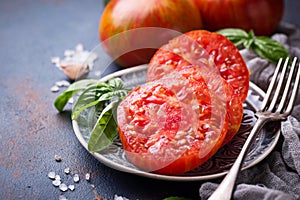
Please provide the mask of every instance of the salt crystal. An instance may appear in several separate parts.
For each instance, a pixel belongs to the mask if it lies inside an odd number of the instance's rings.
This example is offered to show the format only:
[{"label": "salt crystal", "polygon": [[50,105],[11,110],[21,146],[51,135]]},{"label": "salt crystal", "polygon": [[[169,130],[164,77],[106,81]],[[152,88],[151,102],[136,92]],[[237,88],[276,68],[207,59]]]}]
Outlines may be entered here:
[{"label": "salt crystal", "polygon": [[51,57],[51,62],[55,64],[58,64],[60,62],[60,58],[58,57]]},{"label": "salt crystal", "polygon": [[59,189],[64,192],[68,190],[68,188],[66,184],[63,183],[59,185]]},{"label": "salt crystal", "polygon": [[84,49],[82,44],[80,43],[78,44],[77,44],[75,48],[77,52],[78,51],[83,51],[83,49]]},{"label": "salt crystal", "polygon": [[61,182],[60,180],[55,180],[51,182],[53,183],[52,184],[57,187],[60,186]]},{"label": "salt crystal", "polygon": [[71,83],[65,80],[62,81],[63,86],[68,87],[70,84]]},{"label": "salt crystal", "polygon": [[73,57],[66,57],[61,61],[61,65],[62,67],[63,63],[68,63],[72,61],[73,59]]},{"label": "salt crystal", "polygon": [[57,81],[55,84],[59,87],[68,87],[70,84],[71,83],[65,80],[61,80],[63,81]]},{"label": "salt crystal", "polygon": [[79,175],[78,174],[74,174],[73,179],[73,180],[75,183],[79,182]]},{"label": "salt crystal", "polygon": [[66,57],[70,57],[74,55],[75,53],[75,51],[71,50],[66,50],[65,49],[64,54]]},{"label": "salt crystal", "polygon": [[50,172],[49,171],[48,176],[50,179],[55,179],[56,174],[54,173],[56,172]]},{"label": "salt crystal", "polygon": [[85,178],[88,182],[90,179],[90,173],[86,173],[85,176]]},{"label": "salt crystal", "polygon": [[72,192],[75,188],[75,186],[73,185],[69,185],[68,187]]},{"label": "salt crystal", "polygon": [[114,200],[130,200],[128,198],[116,195],[114,195]]},{"label": "salt crystal", "polygon": [[61,180],[61,179],[60,175],[55,175],[55,180]]},{"label": "salt crystal", "polygon": [[64,195],[60,195],[59,198],[59,200],[67,200],[67,199]]},{"label": "salt crystal", "polygon": [[58,58],[60,57],[55,57],[51,58],[52,63],[55,63],[57,67],[63,71],[70,79],[75,80],[81,77],[88,72],[93,68],[94,62],[97,58],[98,57],[96,53],[94,52],[85,51],[83,45],[81,44],[77,44],[75,48],[75,50],[72,50],[68,49],[64,51],[64,56],[66,56],[62,59]]},{"label": "salt crystal", "polygon": [[65,168],[64,171],[67,175],[68,174],[70,173],[70,168]]},{"label": "salt crystal", "polygon": [[51,92],[57,92],[61,89],[56,85],[55,85],[50,88]]},{"label": "salt crystal", "polygon": [[57,155],[55,155],[55,160],[58,162],[62,161],[61,160],[61,156]]},{"label": "salt crystal", "polygon": [[74,102],[74,98],[70,98],[68,101],[69,104],[73,104]]}]

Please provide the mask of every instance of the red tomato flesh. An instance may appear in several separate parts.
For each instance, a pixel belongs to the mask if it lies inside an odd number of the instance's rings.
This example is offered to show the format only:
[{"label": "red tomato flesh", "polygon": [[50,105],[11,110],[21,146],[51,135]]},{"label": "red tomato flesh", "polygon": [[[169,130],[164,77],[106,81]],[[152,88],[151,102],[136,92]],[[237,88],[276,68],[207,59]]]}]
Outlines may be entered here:
[{"label": "red tomato flesh", "polygon": [[[196,68],[191,69],[178,74],[174,74],[154,82],[149,82],[144,85],[138,87],[131,91],[118,107],[118,120],[120,137],[127,157],[134,165],[146,171],[150,171],[162,174],[181,174],[197,167],[211,157],[221,146],[227,130],[228,124],[227,118],[220,115],[216,118],[212,117],[212,109],[221,109],[215,112],[221,113],[224,107],[214,108],[212,106],[210,97],[207,93],[206,85]],[[184,76],[194,77],[193,79],[187,80]],[[200,86],[203,90],[197,89]],[[195,88],[197,91],[195,95]]]},{"label": "red tomato flesh", "polygon": [[[245,63],[237,48],[225,37],[219,34],[202,30],[189,32],[184,35],[175,38],[166,45],[160,48],[152,58],[149,65],[147,76],[147,80],[150,81],[156,80],[164,76],[174,70],[179,71],[192,66],[196,66],[203,69],[207,83],[212,83],[210,89],[213,90],[218,90],[214,83],[217,76],[212,75],[215,73],[219,73],[227,83],[232,86],[232,92],[225,86],[223,92],[226,92],[227,113],[229,121],[228,133],[225,139],[224,144],[228,142],[238,131],[243,115],[243,111],[242,102],[246,99],[249,87],[249,73]],[[215,64],[208,64],[212,61]],[[199,44],[198,47],[195,43]]]}]

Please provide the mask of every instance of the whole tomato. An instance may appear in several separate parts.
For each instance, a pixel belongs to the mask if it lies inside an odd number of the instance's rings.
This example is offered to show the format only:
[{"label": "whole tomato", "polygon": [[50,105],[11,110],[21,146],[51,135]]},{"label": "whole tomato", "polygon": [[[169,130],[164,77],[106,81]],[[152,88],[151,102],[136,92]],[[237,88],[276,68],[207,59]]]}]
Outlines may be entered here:
[{"label": "whole tomato", "polygon": [[104,10],[99,23],[99,35],[101,43],[105,50],[112,58],[118,64],[123,67],[128,67],[141,64],[148,63],[150,59],[157,49],[172,38],[182,33],[190,31],[190,30],[202,28],[202,20],[199,12],[194,2],[193,1],[177,0],[112,0],[107,5]]},{"label": "whole tomato", "polygon": [[274,32],[280,21],[283,15],[284,9],[284,0],[195,0],[202,17],[204,25],[207,29],[213,31],[224,28],[240,28],[248,31],[251,29],[253,29],[256,35],[269,35]]}]

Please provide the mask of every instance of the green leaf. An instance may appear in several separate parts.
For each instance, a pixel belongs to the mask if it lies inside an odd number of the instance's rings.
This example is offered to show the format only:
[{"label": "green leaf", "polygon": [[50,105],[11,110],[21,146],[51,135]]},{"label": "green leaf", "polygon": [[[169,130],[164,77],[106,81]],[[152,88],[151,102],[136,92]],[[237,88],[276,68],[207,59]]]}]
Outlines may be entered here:
[{"label": "green leaf", "polygon": [[114,94],[115,91],[111,91],[103,94],[99,97],[99,101],[107,101],[113,98]]},{"label": "green leaf", "polygon": [[243,44],[246,49],[250,49],[252,45],[255,40],[254,39],[250,39],[248,40],[244,40]]},{"label": "green leaf", "polygon": [[229,28],[225,29],[222,29],[218,31],[217,32],[228,38],[230,40],[235,40],[248,39],[249,37],[248,33],[241,29]]},{"label": "green leaf", "polygon": [[91,85],[99,83],[99,81],[97,80],[89,79],[87,80],[81,80],[76,82],[72,84],[62,93],[58,96],[54,102],[54,106],[55,106],[57,110],[61,112],[67,103],[70,98],[71,98],[80,91]]},{"label": "green leaf", "polygon": [[80,96],[78,98],[72,112],[72,119],[75,120],[76,120],[80,113],[84,110],[99,103],[99,99],[97,91],[98,88],[97,85],[92,85],[84,90]]},{"label": "green leaf", "polygon": [[92,152],[97,152],[102,150],[109,146],[112,143],[118,132],[117,129],[117,123],[115,119],[114,118],[119,101],[113,101],[108,105],[106,106],[100,115],[91,133],[90,138],[88,144],[88,150]]},{"label": "green leaf", "polygon": [[91,152],[100,151],[104,149],[112,143],[118,132],[117,127],[117,123],[114,118],[116,114],[117,107],[119,103],[127,94],[129,90],[124,88],[124,84],[120,78],[115,78],[110,80],[106,83],[95,80],[84,80],[76,82],[70,85],[55,101],[55,106],[58,110],[62,111],[68,100],[73,96],[79,92],[82,91],[77,100],[72,111],[72,119],[75,120],[77,119],[81,112],[91,107],[96,108],[91,110],[92,117],[98,116],[97,121],[94,125],[94,120],[87,122],[91,124],[92,130],[90,134],[90,138],[88,144],[88,148]]},{"label": "green leaf", "polygon": [[228,38],[235,46],[240,47],[238,46],[243,46],[248,49],[253,49],[256,54],[262,58],[268,60],[268,61],[273,63],[277,63],[280,58],[285,58],[290,56],[287,50],[279,43],[272,39],[268,37],[264,36],[255,37],[253,30],[250,30],[248,34],[244,31],[240,29],[223,29],[217,32]]},{"label": "green leaf", "polygon": [[253,41],[254,37],[250,31],[248,35],[248,33],[241,29],[233,28],[229,28],[225,29],[222,29],[217,32],[221,34],[231,41],[234,45],[238,47],[242,45],[247,48],[251,48],[250,47]]},{"label": "green leaf", "polygon": [[121,99],[122,99],[127,95],[130,90],[131,89],[122,89],[120,90],[114,91],[114,96],[116,96],[120,98]]},{"label": "green leaf", "polygon": [[122,79],[118,78],[112,78],[114,79],[110,79],[108,82],[108,85],[114,88],[116,89],[114,90],[117,90],[122,89],[124,85]]},{"label": "green leaf", "polygon": [[256,54],[265,59],[266,59],[271,62],[276,64],[280,58],[285,58],[290,56],[288,52],[281,44],[270,38],[263,36],[259,36],[261,37],[257,37],[253,44],[253,47],[252,47]]}]

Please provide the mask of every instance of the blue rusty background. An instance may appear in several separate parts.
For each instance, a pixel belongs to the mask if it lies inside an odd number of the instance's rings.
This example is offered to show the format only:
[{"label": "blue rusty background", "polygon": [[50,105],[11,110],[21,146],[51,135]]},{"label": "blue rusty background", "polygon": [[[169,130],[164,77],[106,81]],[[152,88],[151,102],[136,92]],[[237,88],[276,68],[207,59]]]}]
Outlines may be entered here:
[{"label": "blue rusty background", "polygon": [[[74,48],[76,44],[83,43],[85,48],[89,50],[95,47],[98,43],[98,23],[103,7],[101,0],[90,0],[86,1],[74,0],[41,0],[37,1],[31,0],[1,0],[0,6],[0,125],[0,199],[6,200],[13,199],[58,199],[62,192],[53,186],[47,175],[49,171],[54,171],[61,175],[65,183],[72,183],[71,177],[64,174],[64,168],[69,167],[73,173],[78,173],[82,180],[75,186],[76,190],[63,193],[68,199],[96,199],[95,192],[104,199],[113,199],[115,194],[127,197],[131,199],[160,199],[170,196],[184,196],[194,198],[198,198],[198,189],[202,182],[186,183],[181,183],[153,180],[124,173],[111,169],[101,164],[84,149],[75,137],[71,124],[69,110],[60,114],[53,108],[53,102],[58,94],[50,92],[50,88],[57,81],[66,79],[65,75],[49,61],[52,56],[62,56],[65,49]],[[286,0],[286,11],[283,20],[300,25],[299,15],[300,1],[296,0]],[[83,180],[83,176],[88,172],[92,174],[90,182]],[[63,160],[58,163],[53,159],[56,154],[61,156]],[[95,184],[95,190],[92,189],[91,184]]]}]

